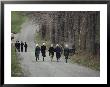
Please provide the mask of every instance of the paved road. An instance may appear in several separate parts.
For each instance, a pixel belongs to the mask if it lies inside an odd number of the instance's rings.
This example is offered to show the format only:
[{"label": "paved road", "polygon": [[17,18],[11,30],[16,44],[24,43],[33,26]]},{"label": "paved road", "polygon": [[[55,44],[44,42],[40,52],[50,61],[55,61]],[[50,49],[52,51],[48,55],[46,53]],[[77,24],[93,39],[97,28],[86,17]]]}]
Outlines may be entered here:
[{"label": "paved road", "polygon": [[44,62],[42,61],[42,57],[40,53],[40,58],[39,62],[37,62],[35,61],[35,57],[34,53],[35,47],[34,38],[36,29],[38,29],[38,27],[33,24],[32,21],[28,21],[30,20],[26,21],[22,26],[22,29],[20,33],[18,34],[17,39],[17,40],[22,41],[26,41],[28,45],[28,52],[19,53],[19,57],[21,60],[21,65],[23,69],[24,73],[24,76],[29,77],[96,77],[100,76],[99,72],[97,71],[95,71],[85,67],[77,65],[77,64],[66,63],[64,62],[64,58],[62,57],[60,61],[61,62],[56,62],[56,58],[54,56],[54,61],[52,62],[51,63],[50,58],[47,51],[46,55],[47,53],[47,55]]}]

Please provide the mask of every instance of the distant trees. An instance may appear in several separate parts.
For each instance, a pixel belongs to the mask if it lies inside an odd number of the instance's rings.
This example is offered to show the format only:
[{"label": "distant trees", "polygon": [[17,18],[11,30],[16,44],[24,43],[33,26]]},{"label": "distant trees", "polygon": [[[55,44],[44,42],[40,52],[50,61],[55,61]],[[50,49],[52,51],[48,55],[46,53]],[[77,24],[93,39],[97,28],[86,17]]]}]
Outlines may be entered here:
[{"label": "distant trees", "polygon": [[50,40],[51,42],[52,43],[57,44],[57,43],[62,45],[63,47],[64,45],[65,44],[69,44],[69,46],[70,48],[75,47],[75,52],[78,54],[82,52],[85,52],[91,55],[99,55],[100,51],[100,12],[98,11],[43,11],[45,12],[41,11],[43,12],[32,12],[31,15],[33,15],[34,21],[41,26],[39,32],[43,40]]}]

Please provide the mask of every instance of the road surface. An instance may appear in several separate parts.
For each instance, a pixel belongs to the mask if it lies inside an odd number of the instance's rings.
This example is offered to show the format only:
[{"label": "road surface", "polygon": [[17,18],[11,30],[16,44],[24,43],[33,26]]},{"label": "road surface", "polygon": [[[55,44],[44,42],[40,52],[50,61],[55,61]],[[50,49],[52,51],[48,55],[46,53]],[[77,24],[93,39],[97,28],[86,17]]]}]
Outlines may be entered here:
[{"label": "road surface", "polygon": [[48,54],[48,50],[46,53],[47,56],[46,57],[44,62],[41,60],[43,60],[41,54],[40,55],[40,59],[37,63],[35,60],[35,51],[34,53],[35,48],[35,44],[34,39],[36,30],[38,30],[38,28],[32,21],[28,20],[22,25],[22,29],[20,33],[18,33],[17,37],[16,35],[16,40],[22,41],[24,42],[26,41],[28,45],[28,52],[26,52],[18,53],[19,57],[21,60],[21,66],[23,70],[25,78],[26,77],[96,77],[100,76],[100,72],[99,71],[95,71],[90,69],[83,66],[78,65],[78,64],[67,63],[66,64],[64,59],[62,56],[60,62],[56,62],[56,58],[54,56],[54,59],[52,63],[51,60]]}]

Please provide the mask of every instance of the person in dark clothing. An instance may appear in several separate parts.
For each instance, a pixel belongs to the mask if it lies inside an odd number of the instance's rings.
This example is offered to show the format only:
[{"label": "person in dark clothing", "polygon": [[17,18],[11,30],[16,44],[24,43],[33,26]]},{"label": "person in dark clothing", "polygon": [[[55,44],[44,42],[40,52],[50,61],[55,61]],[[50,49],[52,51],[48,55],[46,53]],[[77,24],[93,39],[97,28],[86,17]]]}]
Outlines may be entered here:
[{"label": "person in dark clothing", "polygon": [[54,52],[54,48],[52,43],[51,46],[48,51],[49,51],[49,56],[51,56],[51,62],[53,60]]},{"label": "person in dark clothing", "polygon": [[66,64],[68,59],[69,54],[69,50],[68,45],[65,45],[64,51],[64,55],[66,60]]},{"label": "person in dark clothing", "polygon": [[43,61],[44,61],[44,57],[46,57],[46,47],[44,42],[43,45],[41,47],[41,52],[43,57]]},{"label": "person in dark clothing", "polygon": [[40,48],[38,45],[39,44],[36,44],[35,53],[36,61],[39,60]]},{"label": "person in dark clothing", "polygon": [[55,49],[57,61],[57,63],[60,58],[61,56],[61,49],[58,44],[57,44]]},{"label": "person in dark clothing", "polygon": [[25,48],[25,52],[27,52],[27,48],[28,46],[26,42],[25,42],[24,46]]},{"label": "person in dark clothing", "polygon": [[18,52],[20,52],[20,42],[18,40],[17,45]]},{"label": "person in dark clothing", "polygon": [[23,48],[24,44],[21,40],[21,52],[23,52]]}]

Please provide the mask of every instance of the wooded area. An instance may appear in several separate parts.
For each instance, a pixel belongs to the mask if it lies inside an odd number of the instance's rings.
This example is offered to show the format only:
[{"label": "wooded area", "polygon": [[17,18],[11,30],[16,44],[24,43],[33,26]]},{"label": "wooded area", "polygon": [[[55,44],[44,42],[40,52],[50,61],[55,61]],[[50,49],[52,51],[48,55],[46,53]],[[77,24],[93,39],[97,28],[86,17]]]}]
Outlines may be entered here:
[{"label": "wooded area", "polygon": [[34,22],[37,24],[39,24],[40,31],[39,32],[42,38],[42,40],[46,41],[50,40],[51,43],[56,44],[61,44],[59,45],[64,46],[66,44],[70,45],[69,46],[69,48],[75,48],[75,53],[78,54],[82,53],[83,52],[88,54],[92,56],[93,55],[97,55],[99,58],[100,52],[100,12],[96,11],[42,11],[38,12],[39,11],[35,12],[24,12],[32,17]]}]

